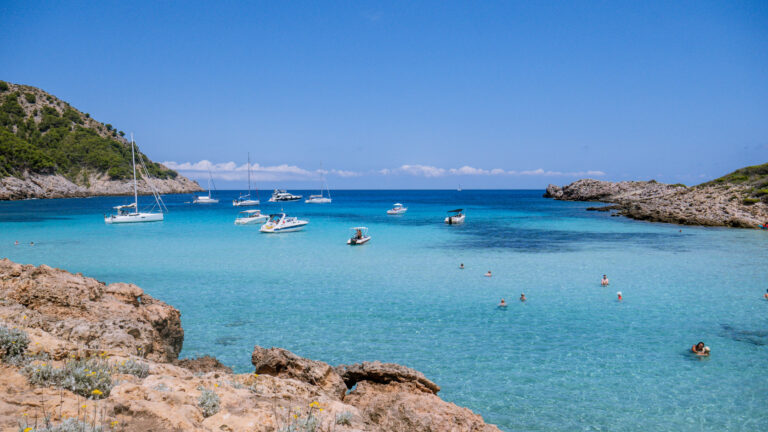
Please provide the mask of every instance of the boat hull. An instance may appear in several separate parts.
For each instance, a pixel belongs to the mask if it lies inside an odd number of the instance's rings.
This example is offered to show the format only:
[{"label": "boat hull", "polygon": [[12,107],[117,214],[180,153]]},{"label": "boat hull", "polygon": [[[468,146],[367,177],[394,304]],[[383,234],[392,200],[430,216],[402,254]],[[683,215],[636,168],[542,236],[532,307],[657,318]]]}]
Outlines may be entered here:
[{"label": "boat hull", "polygon": [[454,225],[463,224],[465,219],[464,215],[460,216],[450,216],[445,218],[445,223],[450,225]]},{"label": "boat hull", "polygon": [[356,239],[352,238],[347,241],[347,244],[350,245],[354,246],[359,245],[363,245],[370,241],[371,237],[372,236],[367,236],[360,239]]},{"label": "boat hull", "polygon": [[164,213],[136,213],[138,214],[122,215],[113,215],[105,217],[105,223],[109,224],[132,223],[151,222],[164,221]]},{"label": "boat hull", "polygon": [[261,224],[267,221],[268,220],[268,216],[267,215],[263,215],[263,216],[248,218],[238,218],[235,220],[235,224],[238,225]]},{"label": "boat hull", "polygon": [[387,209],[387,214],[390,215],[398,215],[405,214],[407,210],[408,209],[401,209],[397,210],[392,209],[388,210]]},{"label": "boat hull", "polygon": [[313,198],[305,200],[305,203],[321,204],[330,203],[333,201],[329,198]]},{"label": "boat hull", "polygon": [[193,203],[198,204],[215,204],[219,202],[219,200],[217,199],[208,199],[207,197],[204,199],[198,198],[193,201]]},{"label": "boat hull", "polygon": [[233,206],[252,206],[259,205],[261,201],[257,200],[243,200],[241,201],[233,201]]},{"label": "boat hull", "polygon": [[284,202],[297,201],[301,200],[301,197],[296,197],[298,198],[282,199],[277,199],[271,198],[270,197],[269,202]]},{"label": "boat hull", "polygon": [[282,233],[299,231],[303,229],[306,224],[301,225],[282,228],[267,228],[263,226],[260,230],[263,233]]}]

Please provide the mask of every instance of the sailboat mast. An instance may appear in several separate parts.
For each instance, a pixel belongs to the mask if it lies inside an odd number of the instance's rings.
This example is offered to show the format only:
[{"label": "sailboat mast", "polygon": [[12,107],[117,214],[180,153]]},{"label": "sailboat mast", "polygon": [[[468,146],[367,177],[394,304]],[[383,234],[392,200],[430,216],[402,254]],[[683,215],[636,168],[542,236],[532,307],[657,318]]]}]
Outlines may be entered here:
[{"label": "sailboat mast", "polygon": [[248,151],[248,163],[247,167],[248,171],[248,190],[249,194],[248,195],[250,199],[251,191],[251,185],[250,158],[250,154]]},{"label": "sailboat mast", "polygon": [[134,199],[135,211],[138,212],[137,186],[136,171],[135,161],[134,142],[133,133],[131,133],[131,144],[132,156],[133,172],[134,194]]}]

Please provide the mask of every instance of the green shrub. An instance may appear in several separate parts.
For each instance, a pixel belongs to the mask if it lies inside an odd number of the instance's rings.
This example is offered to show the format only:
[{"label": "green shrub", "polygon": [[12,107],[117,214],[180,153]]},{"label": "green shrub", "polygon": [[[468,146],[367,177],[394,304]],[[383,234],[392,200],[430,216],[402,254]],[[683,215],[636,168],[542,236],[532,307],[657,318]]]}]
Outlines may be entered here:
[{"label": "green shrub", "polygon": [[29,344],[29,339],[27,335],[24,331],[0,325],[0,355],[5,363],[24,356]]},{"label": "green shrub", "polygon": [[336,424],[339,425],[347,425],[347,426],[351,425],[351,422],[353,417],[352,413],[348,412],[345,411],[345,412],[337,414],[335,420]]},{"label": "green shrub", "polygon": [[198,400],[198,405],[201,410],[204,417],[209,417],[215,414],[219,411],[220,407],[220,399],[216,393],[209,389],[201,388],[201,394]]},{"label": "green shrub", "polygon": [[111,124],[106,124],[105,126],[108,131],[112,131],[113,127]]},{"label": "green shrub", "polygon": [[101,432],[105,432],[105,430],[102,426],[86,422],[73,418],[67,418],[57,425],[52,424],[49,417],[40,422],[44,424],[39,427],[35,427],[31,426],[25,422],[23,424],[19,423],[19,432]]},{"label": "green shrub", "polygon": [[70,108],[67,108],[64,112],[62,116],[64,118],[65,118],[74,123],[81,124],[83,124],[83,121],[78,112]]},{"label": "green shrub", "polygon": [[761,201],[760,200],[759,198],[744,198],[742,202],[746,205],[751,205]]},{"label": "green shrub", "polygon": [[81,360],[68,360],[63,368],[54,368],[46,363],[32,364],[27,365],[22,371],[30,383],[37,386],[60,387],[71,391],[76,394],[89,398],[100,399],[108,396],[112,388],[111,367],[106,360],[92,358]]},{"label": "green shrub", "polygon": [[136,376],[140,378],[145,378],[149,373],[149,365],[146,363],[129,359],[129,360],[119,363],[116,368],[117,372],[124,374],[128,374]]},{"label": "green shrub", "polygon": [[33,93],[25,93],[24,95],[27,102],[30,103],[35,103],[36,101],[36,95]]},{"label": "green shrub", "polygon": [[0,92],[4,92],[9,90],[9,86],[7,82],[3,81],[0,80]]}]

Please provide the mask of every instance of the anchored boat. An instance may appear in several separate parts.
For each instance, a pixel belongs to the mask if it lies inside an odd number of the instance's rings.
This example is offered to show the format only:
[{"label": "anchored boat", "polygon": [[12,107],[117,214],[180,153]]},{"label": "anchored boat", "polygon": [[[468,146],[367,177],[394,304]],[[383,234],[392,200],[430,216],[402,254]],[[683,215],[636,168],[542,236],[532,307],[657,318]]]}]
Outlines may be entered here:
[{"label": "anchored boat", "polygon": [[[164,220],[163,210],[167,210],[159,194],[152,184],[148,173],[142,159],[140,161],[143,175],[153,194],[155,201],[155,205],[147,212],[142,212],[138,211],[138,200],[137,185],[134,143],[133,136],[131,134],[131,144],[133,172],[134,198],[134,202],[127,205],[122,205],[114,207],[116,214],[106,215],[104,219],[106,224],[126,223],[147,222],[160,221]],[[153,212],[156,206],[159,211]]]},{"label": "anchored boat", "polygon": [[269,201],[270,202],[276,202],[295,201],[299,200],[303,197],[300,195],[294,195],[285,191],[286,190],[275,189]]},{"label": "anchored boat", "polygon": [[[248,163],[247,167],[248,175],[248,194],[240,196],[237,200],[233,200],[233,206],[250,206],[259,205],[260,201],[257,199],[251,199],[251,180],[250,157],[250,153],[248,153]],[[258,188],[256,191],[256,195],[258,198]]]},{"label": "anchored boat", "polygon": [[258,224],[266,222],[269,217],[268,215],[261,214],[261,211],[257,209],[249,209],[238,213],[238,216],[235,220],[235,224],[241,225],[252,224]]},{"label": "anchored boat", "polygon": [[408,209],[405,207],[400,203],[395,203],[392,209],[387,210],[387,214],[390,215],[397,215],[404,214]]},{"label": "anchored boat", "polygon": [[269,220],[260,228],[260,232],[265,233],[274,233],[291,232],[300,230],[310,222],[294,217],[289,217],[284,213],[270,214]]},{"label": "anchored boat", "polygon": [[213,184],[212,176],[210,169],[209,168],[208,189],[208,195],[201,195],[194,198],[193,203],[198,204],[215,204],[220,201],[212,196],[211,188],[212,184],[214,189],[216,184]]}]

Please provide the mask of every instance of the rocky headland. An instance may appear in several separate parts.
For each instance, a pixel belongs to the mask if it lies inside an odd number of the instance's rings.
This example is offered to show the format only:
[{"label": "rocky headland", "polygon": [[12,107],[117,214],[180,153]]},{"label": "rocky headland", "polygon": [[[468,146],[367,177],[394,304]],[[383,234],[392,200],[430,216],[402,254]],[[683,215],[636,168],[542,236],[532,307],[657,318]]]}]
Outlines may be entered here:
[{"label": "rocky headland", "polygon": [[[83,184],[77,184],[60,174],[42,174],[26,172],[19,177],[11,176],[0,178],[0,200],[42,199],[53,198],[70,198],[109,195],[133,195],[133,181],[113,179],[103,173],[99,174],[93,173],[88,175],[88,181]],[[203,190],[198,183],[180,175],[175,178],[155,178],[151,180],[153,186],[160,194],[190,193]],[[150,186],[144,179],[138,179],[137,188],[140,195],[148,195],[152,193]]]},{"label": "rocky headland", "polygon": [[375,362],[334,366],[299,356],[284,349],[255,346],[251,356],[254,372],[238,375],[212,357],[178,360],[184,337],[179,311],[147,294],[136,285],[121,283],[105,284],[94,279],[45,266],[20,265],[3,258],[0,262],[0,429],[42,431],[45,426],[67,425],[77,431],[305,431],[499,431],[470,410],[442,400],[437,394],[441,388],[419,372],[401,365]]},{"label": "rocky headland", "polygon": [[[98,121],[55,96],[36,87],[0,81],[0,200],[13,200],[35,198],[59,198],[133,194],[131,146],[126,134],[110,124]],[[203,190],[199,185],[158,163],[152,161],[137,148],[136,163],[144,166],[153,186],[161,193],[188,193]],[[143,179],[138,186],[141,194],[149,194],[152,190]]]},{"label": "rocky headland", "polygon": [[640,220],[690,225],[719,226],[747,228],[758,228],[768,222],[768,164],[744,168],[712,181],[692,187],[678,184],[671,185],[652,181],[633,181],[613,182],[590,179],[582,179],[565,186],[549,185],[544,196],[558,200],[579,201],[595,201],[614,204],[609,206],[599,207],[592,207],[587,210],[603,211],[614,210],[616,214]]}]

